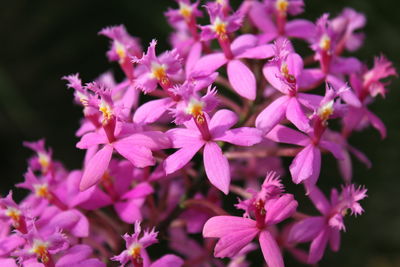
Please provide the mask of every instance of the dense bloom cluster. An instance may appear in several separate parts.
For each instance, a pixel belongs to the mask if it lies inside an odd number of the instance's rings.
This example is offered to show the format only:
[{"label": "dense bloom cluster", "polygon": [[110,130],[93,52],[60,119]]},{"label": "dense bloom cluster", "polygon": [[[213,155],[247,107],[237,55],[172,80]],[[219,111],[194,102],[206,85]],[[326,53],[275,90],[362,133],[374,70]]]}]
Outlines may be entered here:
[{"label": "dense bloom cluster", "polygon": [[[86,153],[80,170],[68,170],[55,159],[43,140],[23,143],[35,153],[29,160],[24,182],[15,185],[30,192],[20,203],[14,202],[12,192],[0,199],[0,266],[104,266],[113,261],[122,266],[146,267],[179,266],[247,266],[253,261],[247,254],[259,250],[269,267],[284,267],[283,253],[287,251],[300,262],[314,264],[321,260],[328,244],[333,251],[339,251],[341,231],[345,231],[344,217],[348,214],[359,215],[364,212],[359,202],[367,196],[365,187],[353,184],[351,155],[369,167],[371,163],[365,155],[347,142],[352,133],[370,126],[378,130],[383,139],[386,135],[385,125],[368,107],[377,97],[386,97],[387,77],[398,76],[391,63],[383,55],[376,57],[372,68],[349,54],[362,46],[364,35],[358,31],[366,24],[365,16],[348,7],[335,18],[326,13],[315,21],[293,18],[304,11],[304,0],[282,0],[244,1],[236,9],[226,0],[211,1],[202,6],[198,1],[176,0],[177,6],[166,11],[165,16],[174,30],[170,37],[171,51],[157,52],[157,41],[153,40],[144,51],[139,39],[130,35],[123,25],[104,28],[99,34],[111,39],[107,59],[117,62],[125,78],[117,82],[109,71],[101,75],[95,81],[83,83],[78,73],[63,77],[83,111],[80,129],[76,130],[77,147]],[[324,156],[336,158],[341,176],[336,183],[342,183],[340,190],[332,189],[329,197],[318,186]],[[302,213],[303,203],[298,202],[295,195],[287,192],[284,184],[293,183],[304,188],[303,192],[316,208],[315,214]],[[297,43],[304,43],[310,48],[301,55],[296,50]],[[238,204],[228,203],[224,197],[229,194],[238,197]],[[293,157],[287,172],[281,157]],[[229,216],[235,207],[243,216]],[[203,240],[194,235],[202,233]]]}]

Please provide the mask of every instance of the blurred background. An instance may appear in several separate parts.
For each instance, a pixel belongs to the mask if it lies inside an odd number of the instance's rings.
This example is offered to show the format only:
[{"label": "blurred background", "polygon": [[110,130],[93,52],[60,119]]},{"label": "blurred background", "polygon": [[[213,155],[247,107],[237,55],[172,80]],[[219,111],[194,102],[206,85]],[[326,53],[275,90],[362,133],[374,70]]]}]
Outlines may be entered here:
[{"label": "blurred background", "polygon": [[[101,73],[111,69],[118,73],[117,64],[109,64],[105,56],[109,40],[97,34],[100,29],[110,25],[125,24],[130,33],[141,38],[144,48],[154,37],[159,40],[158,52],[168,48],[167,36],[171,30],[162,15],[169,5],[175,7],[174,1],[158,0],[135,1],[129,0],[99,1],[90,0],[82,1],[78,0],[60,1],[41,0],[31,1],[16,0],[3,2],[0,11],[0,142],[0,160],[1,164],[0,191],[3,196],[18,182],[23,180],[22,176],[26,169],[26,160],[32,153],[21,145],[24,140],[32,141],[45,137],[47,145],[53,148],[55,158],[61,161],[69,168],[79,168],[84,153],[75,148],[76,139],[74,133],[78,127],[81,109],[72,103],[72,91],[68,91],[61,76],[79,72],[85,82],[91,81]],[[381,141],[377,131],[369,129],[352,137],[351,143],[365,152],[374,164],[370,171],[355,160],[355,183],[367,185],[369,198],[361,202],[367,213],[356,219],[348,217],[346,221],[348,233],[342,233],[342,247],[339,253],[327,253],[320,266],[400,266],[400,176],[398,172],[400,156],[400,95],[399,80],[394,80],[386,99],[380,99],[370,107],[385,123],[388,129],[388,138]],[[300,16],[315,21],[324,11],[336,16],[344,7],[348,6],[366,14],[368,21],[365,30],[366,36],[365,45],[355,54],[371,67],[374,57],[383,52],[400,70],[400,19],[396,0],[342,0],[328,1],[306,0],[306,12]],[[338,186],[340,181],[335,163],[332,159],[324,158],[324,165],[320,179],[322,187]],[[295,266],[295,262],[288,260],[288,266]]]}]

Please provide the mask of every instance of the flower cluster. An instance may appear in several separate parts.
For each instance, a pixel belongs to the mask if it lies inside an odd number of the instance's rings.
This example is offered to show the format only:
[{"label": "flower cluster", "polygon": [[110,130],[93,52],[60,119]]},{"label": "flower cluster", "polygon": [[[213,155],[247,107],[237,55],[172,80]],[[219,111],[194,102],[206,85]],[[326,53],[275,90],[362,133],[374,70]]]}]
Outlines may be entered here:
[{"label": "flower cluster", "polygon": [[[385,138],[385,124],[368,109],[375,99],[386,96],[387,78],[397,74],[391,63],[383,55],[376,57],[372,68],[349,54],[361,47],[365,36],[358,31],[366,24],[365,16],[348,7],[335,18],[326,13],[315,21],[293,18],[304,11],[304,0],[283,0],[245,1],[236,9],[226,0],[210,1],[202,7],[198,1],[176,0],[177,6],[164,13],[174,32],[170,35],[171,50],[160,53],[154,39],[144,51],[139,39],[130,35],[123,25],[104,28],[99,34],[111,39],[107,59],[117,62],[124,78],[117,82],[110,71],[101,75],[94,81],[83,83],[78,73],[63,77],[83,111],[76,147],[86,152],[81,170],[67,170],[46,146],[44,140],[23,143],[35,153],[29,160],[24,182],[15,185],[30,192],[20,203],[14,202],[12,192],[0,199],[0,266],[105,266],[111,260],[123,266],[145,267],[222,265],[220,258],[229,258],[228,266],[248,266],[252,262],[246,255],[259,249],[269,267],[284,267],[283,251],[287,251],[301,263],[315,264],[321,260],[328,244],[334,252],[340,248],[340,232],[346,229],[344,218],[347,214],[359,215],[364,212],[359,202],[366,197],[366,188],[353,184],[351,154],[369,168],[371,164],[365,155],[349,143],[349,136],[372,125]],[[332,189],[329,200],[318,186],[324,156],[336,158],[341,176],[336,182],[342,183],[340,190]],[[286,183],[293,183],[304,188],[304,195],[311,200],[319,214],[302,214],[303,204],[284,188]],[[225,197],[228,193],[240,197],[235,207],[244,215],[232,217],[233,206]],[[299,41],[311,48],[301,56],[295,46]],[[284,156],[293,158],[287,172],[282,160]],[[197,18],[205,16],[206,24],[201,26]],[[146,251],[149,246],[155,247],[155,251]],[[204,239],[195,238],[201,232]]]}]

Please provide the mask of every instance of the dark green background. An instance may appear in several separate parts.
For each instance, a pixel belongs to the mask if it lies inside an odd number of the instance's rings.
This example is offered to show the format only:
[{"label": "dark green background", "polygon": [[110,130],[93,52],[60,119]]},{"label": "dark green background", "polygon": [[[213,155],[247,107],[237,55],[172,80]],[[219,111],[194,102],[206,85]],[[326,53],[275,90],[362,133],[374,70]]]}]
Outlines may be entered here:
[{"label": "dark green background", "polygon": [[[174,1],[158,0],[139,1],[135,0],[101,1],[88,0],[50,1],[16,1],[2,2],[0,13],[0,130],[1,194],[5,194],[17,182],[21,181],[26,167],[26,160],[31,153],[21,145],[23,140],[35,140],[46,136],[47,142],[54,149],[56,158],[61,160],[70,168],[79,168],[83,153],[75,148],[76,139],[74,135],[81,113],[81,109],[72,104],[72,92],[66,89],[65,82],[60,79],[63,75],[79,72],[84,81],[91,81],[100,73],[112,68],[118,72],[115,64],[109,64],[105,56],[109,40],[96,34],[99,30],[107,25],[125,24],[130,33],[141,38],[145,47],[153,37],[159,40],[159,51],[168,48],[166,40],[170,29],[162,15],[168,5],[175,6]],[[379,99],[371,108],[383,119],[388,128],[388,139],[381,141],[377,132],[370,129],[352,137],[351,143],[365,151],[373,163],[372,169],[366,170],[359,162],[355,163],[355,182],[367,185],[369,198],[361,203],[367,212],[357,219],[351,218],[346,219],[348,233],[343,233],[342,250],[338,254],[328,253],[320,266],[400,266],[400,214],[399,209],[400,177],[398,173],[399,161],[400,89],[398,80],[394,80],[386,100]],[[301,16],[314,20],[324,12],[329,12],[336,16],[344,6],[349,6],[367,14],[368,24],[364,31],[367,35],[364,47],[355,54],[371,65],[373,57],[383,52],[399,69],[400,55],[400,36],[399,32],[400,20],[399,9],[396,0],[375,0],[332,1],[311,0],[306,2],[306,13]],[[320,181],[323,188],[339,184],[336,167],[332,159],[324,158],[324,166]],[[294,264],[289,260],[288,265]]]}]

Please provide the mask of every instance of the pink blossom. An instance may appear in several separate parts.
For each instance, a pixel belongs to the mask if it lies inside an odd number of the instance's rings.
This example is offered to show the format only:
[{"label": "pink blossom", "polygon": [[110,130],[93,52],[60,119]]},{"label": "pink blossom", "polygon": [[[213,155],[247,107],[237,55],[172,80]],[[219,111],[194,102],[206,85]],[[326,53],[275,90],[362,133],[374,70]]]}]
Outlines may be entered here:
[{"label": "pink blossom", "polygon": [[195,118],[185,124],[186,128],[178,128],[167,131],[167,134],[171,139],[174,148],[179,148],[179,150],[167,158],[163,164],[167,175],[180,169],[188,163],[196,153],[204,146],[204,166],[208,178],[213,185],[226,194],[229,192],[230,177],[229,164],[221,149],[215,141],[223,141],[237,145],[248,146],[261,142],[261,134],[257,129],[246,127],[237,128],[228,130],[237,122],[238,118],[232,111],[226,110],[220,110],[209,120],[201,110],[201,107],[193,106],[193,114]]}]

